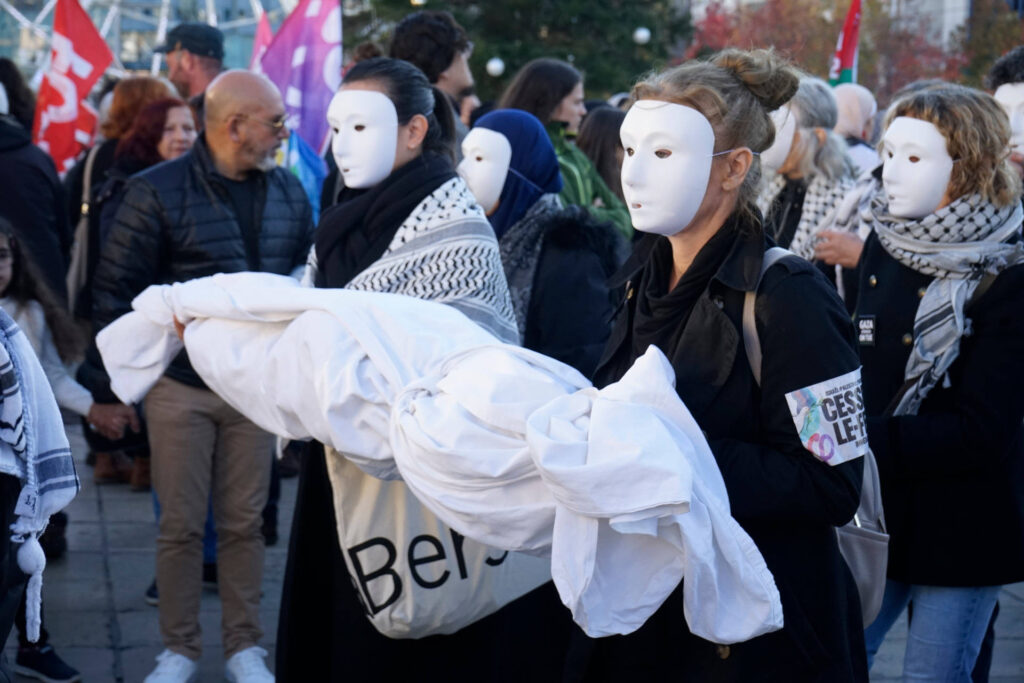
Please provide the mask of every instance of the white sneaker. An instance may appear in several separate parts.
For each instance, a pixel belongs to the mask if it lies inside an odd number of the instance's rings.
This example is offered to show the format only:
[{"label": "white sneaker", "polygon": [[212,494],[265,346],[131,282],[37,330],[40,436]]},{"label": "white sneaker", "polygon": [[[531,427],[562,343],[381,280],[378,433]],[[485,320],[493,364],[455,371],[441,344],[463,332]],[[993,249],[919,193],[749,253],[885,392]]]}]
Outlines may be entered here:
[{"label": "white sneaker", "polygon": [[165,649],[161,654],[156,657],[158,664],[156,668],[144,679],[144,683],[190,683],[195,680],[198,672],[198,663],[183,655]]},{"label": "white sneaker", "polygon": [[275,677],[268,669],[263,660],[268,654],[266,650],[257,646],[253,646],[236,653],[227,660],[225,668],[226,679],[232,683],[275,683]]}]

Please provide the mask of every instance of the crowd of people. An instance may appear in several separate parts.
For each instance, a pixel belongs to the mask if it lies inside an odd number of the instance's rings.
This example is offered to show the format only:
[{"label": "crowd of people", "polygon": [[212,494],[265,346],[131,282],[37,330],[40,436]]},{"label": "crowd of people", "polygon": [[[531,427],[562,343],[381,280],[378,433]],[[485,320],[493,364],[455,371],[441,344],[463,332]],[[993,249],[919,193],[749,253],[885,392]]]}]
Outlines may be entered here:
[{"label": "crowd of people", "polygon": [[[223,68],[223,36],[212,26],[182,23],[166,36],[167,79],[134,75],[105,86],[96,140],[64,178],[31,139],[34,99],[13,62],[0,58],[0,185],[13,189],[0,204],[0,304],[4,354],[17,355],[16,329],[23,331],[60,409],[82,420],[95,482],[152,492],[157,528],[155,580],[145,596],[157,609],[164,649],[146,683],[194,681],[201,649],[199,606],[203,581],[218,585],[227,680],[270,682],[260,615],[264,547],[277,541],[276,508],[281,476],[299,476],[277,634],[275,675],[285,681],[394,679],[424,675],[449,680],[708,680],[865,681],[885,635],[903,613],[910,615],[903,677],[908,680],[987,681],[1001,587],[1024,577],[1024,45],[995,62],[984,91],[934,79],[908,84],[881,107],[869,90],[853,83],[832,87],[768,50],[731,50],[649,74],[613,103],[586,100],[584,75],[568,62],[544,57],[524,65],[498,100],[480,104],[469,65],[472,40],[447,12],[419,11],[395,25],[389,49],[360,45],[324,117],[333,131],[317,223],[306,190],[276,159],[289,131],[282,93],[263,75]],[[275,439],[241,407],[216,394],[183,349],[139,403],[121,402],[96,335],[126,314],[148,286],[191,281],[221,273],[262,273],[293,278],[307,287],[401,295],[454,307],[500,343],[520,346],[563,363],[602,390],[622,380],[653,346],[663,354],[675,388],[713,453],[728,493],[728,509],[770,569],[782,606],[782,628],[743,642],[715,642],[693,634],[681,583],[641,627],[596,639],[572,621],[559,585],[535,582],[455,631],[441,627],[426,638],[397,638],[373,620],[405,590],[438,588],[448,579],[422,567],[451,555],[462,580],[502,563],[507,553],[458,534],[401,481],[369,484],[366,473],[340,475],[333,447]],[[16,544],[0,543],[0,634],[18,625],[17,671],[48,681],[80,680],[50,644]],[[372,573],[341,537],[350,490],[381,515],[412,516],[431,533],[382,541],[390,559]],[[35,468],[8,430],[8,405],[33,375],[20,369],[12,386],[0,361],[0,480],[5,524],[27,514],[18,484],[37,486]],[[881,495],[874,547],[846,545],[836,528],[863,527],[867,497]],[[48,558],[62,556],[67,515],[56,513],[34,535]],[[371,581],[393,578],[394,594],[369,589]],[[624,433],[624,452],[644,438]],[[173,319],[183,340],[191,321]]]}]

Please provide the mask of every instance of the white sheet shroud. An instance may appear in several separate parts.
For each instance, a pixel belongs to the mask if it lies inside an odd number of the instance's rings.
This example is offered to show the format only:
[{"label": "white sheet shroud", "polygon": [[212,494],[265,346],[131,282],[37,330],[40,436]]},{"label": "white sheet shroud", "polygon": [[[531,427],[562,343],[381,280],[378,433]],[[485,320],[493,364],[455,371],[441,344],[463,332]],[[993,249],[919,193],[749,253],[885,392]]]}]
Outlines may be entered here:
[{"label": "white sheet shroud", "polygon": [[577,623],[591,636],[629,633],[640,627],[684,578],[684,611],[692,633],[716,643],[737,643],[783,627],[779,593],[758,549],[730,514],[726,488],[703,434],[674,390],[672,368],[659,350],[652,346],[620,381],[599,391],[574,369],[537,353],[501,343],[452,307],[393,294],[302,288],[289,277],[240,272],[147,289],[133,301],[134,310],[103,330],[97,340],[115,392],[126,403],[140,401],[182,346],[173,331],[172,315],[189,322],[184,339],[194,369],[218,395],[261,427],[285,438],[318,440],[342,452],[372,476],[403,479],[424,504],[459,533],[493,547],[550,556],[554,583]]}]

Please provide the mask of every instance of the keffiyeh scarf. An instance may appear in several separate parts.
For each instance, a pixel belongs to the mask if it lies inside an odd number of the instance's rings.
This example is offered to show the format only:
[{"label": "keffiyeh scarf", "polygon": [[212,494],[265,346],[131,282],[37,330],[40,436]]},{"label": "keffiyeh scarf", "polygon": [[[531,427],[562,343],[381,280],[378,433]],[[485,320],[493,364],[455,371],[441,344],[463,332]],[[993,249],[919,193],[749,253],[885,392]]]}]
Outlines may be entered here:
[{"label": "keffiyeh scarf", "polygon": [[[814,248],[816,235],[831,222],[831,217],[855,184],[848,179],[830,180],[820,174],[808,183],[801,210],[799,222],[790,244],[786,246],[792,252],[808,260],[814,260]],[[767,219],[773,203],[786,184],[786,177],[780,174],[775,174],[766,180],[756,202],[763,214]]]},{"label": "keffiyeh scarf", "polygon": [[[30,576],[27,603],[27,636],[30,641],[37,641],[39,635],[42,574],[45,564],[45,557],[37,539],[45,528],[51,515],[65,507],[77,493],[79,485],[60,413],[47,379],[24,333],[5,311],[0,309],[0,441],[9,446],[16,459],[17,476],[22,480],[22,490],[15,507],[16,521],[12,526],[11,541],[23,544],[18,551],[18,563],[22,571]],[[5,470],[11,467],[5,462]]]},{"label": "keffiyeh scarf", "polygon": [[971,334],[970,321],[965,315],[965,308],[985,276],[996,276],[1006,268],[1024,262],[1024,243],[1020,240],[1024,210],[1018,201],[1000,209],[978,195],[965,196],[921,219],[899,219],[888,214],[888,203],[884,192],[877,192],[863,208],[860,219],[872,227],[886,251],[902,264],[918,272],[935,278],[927,288],[916,313],[913,332],[914,344],[905,369],[908,386],[899,399],[894,415],[915,414],[930,391],[944,376],[959,354],[961,337]]},{"label": "keffiyeh scarf", "polygon": [[499,241],[499,249],[504,270],[508,283],[518,327],[520,342],[524,339],[533,286],[544,238],[544,233],[550,222],[551,216],[561,210],[561,202],[557,194],[545,194],[538,199],[525,215],[502,235]]}]

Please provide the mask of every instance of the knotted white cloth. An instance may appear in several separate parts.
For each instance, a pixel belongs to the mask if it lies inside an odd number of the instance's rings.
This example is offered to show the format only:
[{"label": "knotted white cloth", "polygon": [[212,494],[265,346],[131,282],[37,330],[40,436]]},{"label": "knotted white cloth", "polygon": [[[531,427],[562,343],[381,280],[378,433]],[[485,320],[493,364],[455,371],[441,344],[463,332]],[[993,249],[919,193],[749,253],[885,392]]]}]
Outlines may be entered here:
[{"label": "knotted white cloth", "polygon": [[302,288],[289,278],[242,272],[147,289],[133,303],[133,311],[106,328],[97,339],[116,394],[125,402],[139,401],[181,347],[172,329],[172,316],[188,322],[184,341],[194,368],[214,392],[261,427],[289,439],[314,438],[339,451],[371,475],[402,479],[426,507],[459,533],[490,546],[551,557],[552,575],[562,600],[589,636],[630,633],[640,627],[682,580],[687,621],[694,634],[718,643],[740,642],[782,627],[782,608],[774,581],[753,541],[730,515],[725,484],[699,427],[674,391],[671,365],[653,346],[619,382],[597,391],[574,369],[548,357],[500,342],[451,306],[391,294]]}]

